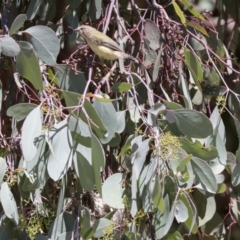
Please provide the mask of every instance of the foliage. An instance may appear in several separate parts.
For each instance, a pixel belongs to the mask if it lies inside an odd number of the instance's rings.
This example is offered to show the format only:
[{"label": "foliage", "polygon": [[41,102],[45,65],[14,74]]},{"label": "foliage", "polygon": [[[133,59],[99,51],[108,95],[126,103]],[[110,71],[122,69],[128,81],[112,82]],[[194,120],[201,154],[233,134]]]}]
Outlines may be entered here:
[{"label": "foliage", "polygon": [[[0,109],[1,113],[0,156],[0,195],[2,211],[0,229],[1,239],[131,239],[238,239],[239,234],[240,156],[239,144],[240,120],[238,55],[240,47],[235,41],[239,33],[238,18],[237,1],[213,1],[201,0],[194,4],[187,0],[167,1],[163,0],[153,1],[134,0],[112,1],[69,0],[65,1],[12,1],[4,0],[1,9],[2,17],[1,21],[2,35],[0,39],[1,61]],[[94,55],[77,32],[73,31],[79,23],[90,25],[116,39],[121,47],[138,59],[140,65],[129,61],[103,62]]]}]

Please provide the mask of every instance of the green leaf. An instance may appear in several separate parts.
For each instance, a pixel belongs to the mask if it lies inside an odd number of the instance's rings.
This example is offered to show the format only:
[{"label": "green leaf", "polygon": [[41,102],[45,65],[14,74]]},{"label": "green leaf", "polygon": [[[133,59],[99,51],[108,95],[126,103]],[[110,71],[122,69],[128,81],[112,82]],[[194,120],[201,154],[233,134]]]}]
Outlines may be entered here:
[{"label": "green leaf", "polygon": [[165,101],[164,100],[164,104],[168,109],[173,110],[183,109],[183,107],[179,104],[173,102]]},{"label": "green leaf", "polygon": [[29,41],[30,41],[33,46],[36,53],[40,59],[44,62],[49,65],[55,65],[56,63],[56,59],[59,53],[60,49],[60,45],[59,40],[56,35],[54,31],[48,27],[39,25],[38,26],[34,26],[29,28],[24,31],[28,36]]},{"label": "green leaf", "polygon": [[57,216],[54,221],[50,227],[48,231],[48,237],[52,239],[57,239],[57,237],[63,233],[73,231],[76,222],[76,218],[72,215],[66,212],[64,212]]},{"label": "green leaf", "polygon": [[188,26],[192,27],[197,30],[201,33],[206,36],[208,36],[208,34],[205,28],[204,28],[200,25],[195,22],[191,21],[187,21],[186,24]]},{"label": "green leaf", "polygon": [[183,99],[185,103],[186,107],[186,108],[193,109],[193,106],[189,90],[189,85],[186,80],[183,76],[182,70],[180,70],[179,77],[180,88],[183,94]]},{"label": "green leaf", "polygon": [[60,89],[72,92],[75,92],[79,94],[83,94],[86,86],[86,80],[85,73],[83,72],[78,72],[78,74],[77,74],[68,66],[62,64],[58,64],[54,66],[54,67],[56,74],[57,75],[53,76],[57,78],[57,83],[56,83],[59,87]]},{"label": "green leaf", "polygon": [[[122,186],[123,182],[123,175],[120,173],[116,173],[107,178],[107,180],[103,183],[102,190],[102,199],[104,204],[108,204],[110,207],[118,209],[122,209],[124,208],[123,199],[123,190]],[[114,192],[113,190],[114,188]]]},{"label": "green leaf", "polygon": [[[94,130],[98,137],[102,139],[106,137],[105,136],[107,132],[107,130],[99,116],[94,108],[88,99],[82,99],[81,95],[76,93],[64,91],[62,91],[64,96],[64,98],[68,107],[72,107],[75,111],[77,105],[79,105],[81,101],[85,101],[83,105],[84,111],[82,109],[76,110],[76,114],[75,115],[79,116],[82,120],[84,122],[89,125],[89,122],[91,127]],[[69,111],[71,114],[71,109]]]},{"label": "green leaf", "polygon": [[238,163],[234,168],[232,174],[232,182],[233,186],[238,186],[240,183],[240,163]]},{"label": "green leaf", "polygon": [[210,220],[211,220],[214,215],[216,212],[216,205],[215,198],[213,197],[208,197],[207,200],[206,211],[204,217],[205,218],[199,218],[199,223],[198,225],[199,227],[204,225],[205,224]]},{"label": "green leaf", "polygon": [[189,141],[188,139],[184,137],[180,137],[179,140],[181,144],[181,146],[188,154],[192,154],[194,156],[207,161],[214,159],[218,157],[218,153],[217,149],[213,146],[209,146],[205,147],[197,140],[196,139],[194,143]]},{"label": "green leaf", "polygon": [[27,19],[27,18],[26,14],[19,14],[15,19],[12,24],[10,28],[9,33],[10,36],[18,32],[19,29],[23,27],[24,24]]},{"label": "green leaf", "polygon": [[119,146],[119,145],[121,142],[121,137],[119,133],[115,133],[115,135],[114,136],[108,144],[110,145],[108,146],[114,147]]},{"label": "green leaf", "polygon": [[0,50],[5,56],[14,57],[18,55],[20,51],[20,48],[18,43],[11,37],[5,36],[7,37],[1,37],[0,40]]},{"label": "green leaf", "polygon": [[95,181],[92,163],[91,160],[91,148],[88,148],[84,146],[78,145],[76,153],[77,158],[74,158],[73,162],[75,171],[80,180],[81,185],[84,189],[88,191],[92,191],[94,188]]},{"label": "green leaf", "polygon": [[38,234],[35,239],[36,240],[48,240],[48,237],[47,236]]},{"label": "green leaf", "polygon": [[100,18],[102,11],[102,0],[95,0],[87,2],[86,3],[86,7],[91,20],[96,20]]},{"label": "green leaf", "polygon": [[149,125],[153,126],[157,125],[157,121],[159,113],[165,109],[166,109],[165,105],[161,103],[157,103],[153,105],[148,111],[148,119],[147,117],[148,123]]},{"label": "green leaf", "polygon": [[170,214],[170,207],[168,195],[167,194],[164,198],[164,207],[165,205],[164,211],[158,211],[153,215],[153,219],[152,223],[154,227],[157,240],[158,239],[160,239],[164,237],[166,233],[164,230],[166,226],[168,219],[168,218]]},{"label": "green leaf", "polygon": [[195,189],[193,193],[193,197],[194,203],[197,209],[198,213],[198,217],[199,217],[203,219],[205,215],[206,211],[207,201],[207,196],[197,189]]},{"label": "green leaf", "polygon": [[184,51],[185,61],[188,67],[188,68],[192,75],[195,83],[198,87],[199,90],[201,90],[201,86],[200,84],[203,80],[203,73],[201,64],[199,60],[192,52],[186,49]]},{"label": "green leaf", "polygon": [[181,222],[185,222],[188,218],[189,217],[188,214],[188,209],[185,205],[181,200],[177,200],[176,206],[175,209],[175,214],[176,220],[179,222],[177,223]]},{"label": "green leaf", "polygon": [[185,194],[187,193],[183,193],[179,195],[179,201],[180,199],[187,208],[188,210],[188,218],[184,223],[184,224],[188,230],[194,234],[196,234],[198,230],[196,222],[197,213],[196,211],[191,204],[189,199],[191,199]]},{"label": "green leaf", "polygon": [[138,149],[134,154],[133,159],[132,157],[133,166],[132,168],[136,175],[135,174],[137,180],[139,177],[145,162],[147,153],[148,153],[149,147],[149,143],[150,139],[146,139],[140,144]]},{"label": "green leaf", "polygon": [[33,20],[39,11],[41,6],[44,4],[44,0],[37,0],[33,1],[30,1],[30,2],[27,9],[26,13],[28,21],[29,20]]},{"label": "green leaf", "polygon": [[17,225],[19,224],[19,218],[17,206],[13,195],[8,186],[7,182],[3,182],[1,185],[0,195],[1,199],[1,203],[4,211],[7,217],[10,219]]},{"label": "green leaf", "polygon": [[92,156],[92,162],[95,179],[95,182],[96,188],[101,196],[102,196],[102,184],[101,180],[100,171],[104,169],[105,165],[105,154],[103,148],[101,144],[95,135],[92,132],[91,138]]},{"label": "green leaf", "polygon": [[2,221],[2,223],[0,229],[0,239],[12,239],[13,233],[14,233],[15,225],[10,219],[6,218]]},{"label": "green leaf", "polygon": [[205,19],[192,5],[188,0],[179,0],[184,6],[185,9],[183,10],[187,10],[189,11],[197,18],[204,21]]},{"label": "green leaf", "polygon": [[212,134],[213,132],[213,128],[211,123],[209,119],[203,114],[197,111],[186,109],[180,109],[178,110],[172,111],[166,110],[166,116],[167,120],[171,123],[172,121],[176,122],[176,124],[179,130],[183,134],[193,138],[205,138]]},{"label": "green leaf", "polygon": [[118,133],[122,133],[124,130],[126,125],[125,118],[125,111],[118,111],[120,112],[116,112],[117,119],[117,123],[116,132]]},{"label": "green leaf", "polygon": [[218,188],[217,193],[225,193],[227,189],[227,187],[225,183],[220,183],[222,184],[218,184]]},{"label": "green leaf", "polygon": [[[147,181],[148,175],[149,166],[146,166],[141,173],[137,184],[138,186],[138,195],[140,196],[142,204],[142,208],[145,213],[154,211],[155,207],[156,208],[152,200],[153,199],[152,195],[154,187],[155,181],[156,179],[153,177],[152,179],[152,174],[150,171],[150,177],[151,181]],[[161,193],[160,194],[161,196]]]},{"label": "green leaf", "polygon": [[131,89],[133,85],[129,83],[123,82],[119,83],[115,83],[112,88],[113,92],[119,92],[121,93],[129,91]]},{"label": "green leaf", "polygon": [[109,142],[114,136],[117,129],[117,118],[116,111],[112,103],[110,102],[102,102],[98,100],[95,100],[93,104],[93,106],[104,125],[105,126],[106,126],[108,134],[107,135],[104,139],[100,139],[103,144],[105,144]]},{"label": "green leaf", "polygon": [[134,102],[134,98],[128,95],[127,100],[127,108],[129,112],[130,116],[131,119],[133,123],[138,123],[140,121],[141,117],[138,107],[136,106]]},{"label": "green leaf", "polygon": [[16,67],[20,75],[25,78],[29,80],[33,85],[35,89],[43,91],[43,86],[41,73],[39,63],[35,53],[31,44],[27,42],[19,42],[21,49],[20,53],[17,55],[16,60]]},{"label": "green leaf", "polygon": [[166,240],[184,240],[182,236],[179,232],[174,232],[174,233],[169,236],[168,236]]},{"label": "green leaf", "polygon": [[28,114],[34,109],[38,106],[38,105],[30,103],[20,103],[18,104],[17,104],[8,108],[7,113],[7,114],[9,117],[13,117],[18,121],[20,121],[27,117]]},{"label": "green leaf", "polygon": [[40,135],[35,141],[35,146],[37,149],[37,151],[34,157],[31,161],[27,161],[26,164],[26,169],[25,174],[27,178],[24,181],[22,188],[25,191],[32,191],[39,188],[43,188],[49,178],[48,174],[47,173],[47,166],[45,152],[46,143],[44,135]]},{"label": "green leaf", "polygon": [[183,170],[188,163],[192,158],[192,154],[190,154],[185,157],[183,159],[179,164],[177,167],[177,171],[180,172],[178,171],[183,171]]},{"label": "green leaf", "polygon": [[160,212],[164,212],[164,200],[162,196],[162,192],[161,188],[160,179],[157,177],[155,177],[154,180],[154,186],[152,194],[152,198],[155,205],[158,209]]},{"label": "green leaf", "polygon": [[81,225],[80,231],[80,235],[84,237],[84,239],[88,239],[84,236],[86,234],[90,227],[90,219],[91,221],[90,217],[91,219],[90,211],[88,210],[89,209],[83,206],[82,208],[81,215],[82,216],[81,219],[80,223]]},{"label": "green leaf", "polygon": [[70,166],[72,162],[72,149],[73,145],[71,136],[67,123],[67,119],[65,119],[57,124],[50,130],[49,135],[49,141],[48,141],[50,149],[48,157],[48,161],[47,168],[49,176],[55,181],[59,180],[63,177]]},{"label": "green leaf", "polygon": [[129,137],[128,135],[128,138],[125,143],[122,147],[120,152],[118,156],[118,158],[122,157],[127,151],[131,149],[131,142],[134,138],[134,135],[130,135]]},{"label": "green leaf", "polygon": [[206,146],[211,145],[215,146],[218,152],[218,156],[210,161],[209,160],[209,164],[214,174],[218,174],[222,172],[225,168],[227,159],[227,153],[224,141],[222,139],[220,136],[220,135],[217,131],[217,136],[215,133],[213,136],[209,137],[207,142],[205,144]]},{"label": "green leaf", "polygon": [[94,236],[95,238],[99,238],[103,237],[104,234],[104,230],[111,225],[112,221],[109,220],[105,218],[99,218],[101,219],[96,220],[93,225],[92,227],[94,231]]},{"label": "green leaf", "polygon": [[207,190],[208,192],[212,193],[216,193],[218,188],[217,184],[216,179],[209,165],[204,161],[198,158],[194,157],[193,157],[191,162],[195,175],[198,176],[199,180],[202,184],[203,188]]},{"label": "green leaf", "polygon": [[182,11],[176,2],[174,2],[176,1],[172,2],[173,6],[175,10],[175,11],[180,19],[182,24],[185,25],[186,23],[186,19],[183,12]]},{"label": "green leaf", "polygon": [[[206,39],[202,34],[198,33],[196,35],[198,39],[194,38],[196,37],[190,36],[189,39],[189,43],[193,50],[197,51],[201,51],[205,50],[206,47],[204,46],[207,46],[207,41]],[[200,81],[203,79],[199,79]],[[193,53],[192,50],[191,52]]]},{"label": "green leaf", "polygon": [[41,106],[38,106],[29,113],[24,122],[22,128],[22,140],[21,138],[23,156],[26,161],[31,161],[34,157],[37,151],[37,149],[35,146],[34,142],[35,138],[39,137],[41,133],[42,129],[42,123],[43,119],[41,108]]}]

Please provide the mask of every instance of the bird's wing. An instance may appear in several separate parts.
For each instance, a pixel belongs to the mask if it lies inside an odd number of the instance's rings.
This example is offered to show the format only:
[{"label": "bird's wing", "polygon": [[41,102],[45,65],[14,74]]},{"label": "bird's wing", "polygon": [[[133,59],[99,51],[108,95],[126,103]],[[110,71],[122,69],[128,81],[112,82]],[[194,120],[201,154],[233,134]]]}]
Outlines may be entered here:
[{"label": "bird's wing", "polygon": [[103,42],[102,45],[106,47],[108,47],[114,50],[123,52],[123,51],[119,45],[114,41],[113,40],[110,42]]},{"label": "bird's wing", "polygon": [[123,51],[119,45],[113,40],[111,38],[105,35],[105,40],[106,38],[107,37],[108,37],[107,41],[103,41],[101,40],[103,39],[99,40],[95,38],[92,38],[91,41],[98,45],[102,45],[103,46],[108,47],[114,50],[123,52]]}]

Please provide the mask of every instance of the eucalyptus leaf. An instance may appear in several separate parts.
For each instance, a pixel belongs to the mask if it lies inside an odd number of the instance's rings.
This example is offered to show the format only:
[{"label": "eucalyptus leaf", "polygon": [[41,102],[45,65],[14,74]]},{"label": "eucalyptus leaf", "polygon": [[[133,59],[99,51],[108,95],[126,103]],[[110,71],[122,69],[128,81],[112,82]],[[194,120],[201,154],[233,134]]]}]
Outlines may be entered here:
[{"label": "eucalyptus leaf", "polygon": [[19,42],[21,49],[20,53],[17,55],[16,60],[16,67],[20,75],[30,81],[33,85],[35,89],[39,90],[43,90],[43,86],[41,72],[38,60],[33,48],[33,47],[30,43],[26,42]]},{"label": "eucalyptus leaf", "polygon": [[25,160],[27,161],[31,161],[34,157],[37,151],[37,149],[34,144],[35,138],[39,137],[41,133],[43,117],[42,115],[41,106],[37,106],[39,107],[34,108],[28,115],[25,120],[22,127],[22,137],[21,142],[23,155]]},{"label": "eucalyptus leaf", "polygon": [[99,218],[101,219],[96,220],[93,225],[92,227],[94,231],[94,237],[99,238],[101,238],[104,234],[104,230],[111,225],[112,222],[110,220],[103,218]]},{"label": "eucalyptus leaf", "polygon": [[109,142],[113,137],[117,129],[117,116],[116,111],[112,103],[110,102],[102,102],[98,100],[95,100],[93,104],[93,106],[104,125],[105,126],[106,126],[108,132],[107,136],[103,139],[100,139],[103,144],[105,144]]},{"label": "eucalyptus leaf", "polygon": [[7,37],[9,36],[5,37],[1,37],[0,40],[0,49],[2,53],[6,56],[13,57],[17,56],[19,54],[20,50],[19,44],[11,37]]},{"label": "eucalyptus leaf", "polygon": [[200,159],[195,157],[193,157],[192,160],[192,165],[195,175],[199,177],[200,182],[204,185],[203,186],[208,192],[212,193],[216,193],[218,188],[217,184],[216,179],[210,167],[207,163]]},{"label": "eucalyptus leaf", "polygon": [[1,201],[2,206],[5,213],[8,218],[11,219],[17,226],[19,223],[19,216],[17,207],[16,202],[12,193],[8,186],[7,182],[3,182],[1,185],[0,195]]},{"label": "eucalyptus leaf", "polygon": [[24,24],[27,19],[27,18],[26,14],[19,14],[15,19],[13,22],[9,31],[9,34],[10,36],[16,33],[19,29],[23,27]]},{"label": "eucalyptus leaf", "polygon": [[[102,192],[103,202],[113,208],[119,209],[123,209],[124,208],[123,199],[123,190],[122,186],[123,182],[123,176],[121,173],[117,173],[112,175],[103,183],[102,190]],[[114,191],[111,190],[115,189],[114,190]]]},{"label": "eucalyptus leaf", "polygon": [[56,35],[53,31],[53,30],[45,26],[37,25],[39,26],[34,26],[29,28],[24,31],[28,36],[30,42],[33,46],[36,53],[40,59],[44,62],[49,65],[55,65],[56,63],[56,59],[59,53],[60,49],[60,44],[58,39]]},{"label": "eucalyptus leaf", "polygon": [[34,109],[38,106],[38,105],[30,103],[20,103],[8,108],[7,113],[7,114],[9,117],[13,117],[18,121],[20,121],[27,117],[28,114]]},{"label": "eucalyptus leaf", "polygon": [[73,144],[71,135],[67,125],[67,119],[65,119],[54,126],[49,133],[49,141],[48,143],[50,147],[48,158],[48,162],[47,167],[48,173],[51,178],[56,181],[62,178],[63,177],[70,166],[72,162],[72,154],[73,156],[72,148]]},{"label": "eucalyptus leaf", "polygon": [[91,139],[92,155],[92,162],[95,179],[95,184],[97,189],[101,196],[102,194],[102,185],[101,181],[100,172],[101,171],[104,169],[105,165],[105,156],[103,148],[100,142],[94,134],[92,133]]},{"label": "eucalyptus leaf", "polygon": [[[177,126],[180,131],[185,135],[195,138],[205,138],[212,134],[213,132],[213,127],[209,119],[203,114],[199,112],[193,110],[185,109],[178,109],[180,110],[168,111],[170,110],[165,111],[171,113],[174,117]],[[166,114],[167,119],[171,124],[172,120],[173,119],[170,119]]]}]

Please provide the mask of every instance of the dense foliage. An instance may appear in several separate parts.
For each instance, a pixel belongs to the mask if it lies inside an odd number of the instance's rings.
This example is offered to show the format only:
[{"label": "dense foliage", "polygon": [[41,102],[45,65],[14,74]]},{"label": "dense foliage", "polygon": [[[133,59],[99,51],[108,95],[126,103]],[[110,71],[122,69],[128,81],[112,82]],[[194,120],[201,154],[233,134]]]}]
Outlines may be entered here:
[{"label": "dense foliage", "polygon": [[[0,77],[1,81],[0,96],[1,125],[0,138],[0,198],[1,204],[0,239],[35,239],[39,240],[56,239],[167,239],[239,239],[240,211],[240,163],[239,136],[240,132],[239,75],[238,59],[240,53],[239,34],[239,12],[238,1],[221,0],[217,1],[203,0],[193,2],[186,0],[167,1],[143,0],[40,0],[20,1],[3,0],[1,7],[1,36],[0,40],[1,60]],[[116,40],[125,51],[139,60],[139,64],[127,60],[111,61],[100,61],[77,32],[73,31],[81,24],[91,25]]]}]

